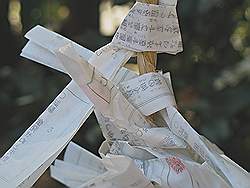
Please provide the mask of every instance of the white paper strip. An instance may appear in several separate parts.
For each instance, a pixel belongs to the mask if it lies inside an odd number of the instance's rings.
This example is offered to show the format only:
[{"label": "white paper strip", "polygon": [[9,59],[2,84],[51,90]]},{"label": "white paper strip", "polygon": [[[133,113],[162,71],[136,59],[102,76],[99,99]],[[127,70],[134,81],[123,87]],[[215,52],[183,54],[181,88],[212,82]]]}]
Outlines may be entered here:
[{"label": "white paper strip", "polygon": [[183,50],[182,43],[181,35],[179,26],[177,14],[175,6],[159,5],[148,4],[136,2],[123,21],[114,36],[112,42],[113,45],[133,51],[139,52],[146,51],[151,51],[164,52],[172,54],[176,54]]},{"label": "white paper strip", "polygon": [[68,187],[73,188],[79,187],[82,183],[85,183],[83,182],[78,180],[78,178],[75,178],[75,176],[72,177],[72,173],[71,173],[65,169],[64,168],[60,168],[53,165],[51,165],[50,168],[50,173],[51,177]]},{"label": "white paper strip", "polygon": [[[101,75],[99,71],[85,61],[79,56],[71,45],[64,46],[66,47],[61,48],[57,55],[70,75],[94,104],[97,110],[101,111],[105,116],[112,117],[116,117],[120,123],[120,127],[128,127],[129,122],[135,126],[136,122],[139,127],[151,126],[144,120],[144,116],[137,111],[133,107],[125,98],[119,91],[112,82],[106,79]],[[123,113],[119,112],[123,109]]]},{"label": "white paper strip", "polygon": [[89,63],[91,64],[101,72],[106,79],[111,80],[113,79],[115,75],[122,66],[129,60],[132,55],[134,55],[134,52],[123,49],[116,47],[111,44],[109,44],[97,50],[93,56],[89,59]]},{"label": "white paper strip", "polygon": [[93,54],[93,52],[68,39],[58,34],[43,27],[38,25],[29,31],[25,36],[26,38],[44,48],[48,50],[52,53],[53,53],[61,47],[69,43],[70,43],[73,45],[77,52],[79,54],[86,60],[88,60]]},{"label": "white paper strip", "polygon": [[[119,88],[123,94],[129,101],[129,102],[133,104],[135,108],[139,110],[140,112],[146,116],[150,115],[165,108],[169,106],[176,106],[175,102],[174,95],[172,91],[172,86],[167,83],[165,79],[171,79],[168,77],[169,78],[164,78],[164,76],[159,73],[148,73],[140,76],[136,78],[129,80],[125,82],[121,83]],[[169,76],[169,74],[166,75]]]},{"label": "white paper strip", "polygon": [[248,174],[245,170],[229,163],[225,160],[217,153],[214,151],[210,151],[210,150],[202,140],[201,140],[199,135],[189,124],[174,107],[170,107],[166,109],[170,120],[170,122],[169,126],[173,133],[180,137],[188,143],[207,163],[207,164],[215,170],[217,174],[221,176],[228,184],[234,188],[245,188],[249,187],[250,183],[250,178],[249,180]]},{"label": "white paper strip", "polygon": [[[65,158],[71,158],[70,161],[61,161],[57,160],[54,166],[51,166],[51,172],[52,176],[60,182],[70,187],[89,188],[89,187],[94,188],[153,188],[153,187],[149,180],[147,180],[140,170],[136,168],[136,167],[132,160],[127,157],[110,155],[105,156],[102,160],[97,157],[79,146],[75,144],[71,143],[66,150],[68,157],[65,156]],[[94,161],[98,161],[99,166],[96,172],[97,175],[95,177],[89,176],[89,174],[84,173],[80,174],[77,172],[84,171],[90,171],[86,165],[90,162],[92,163]],[[70,157],[76,158],[75,156],[79,157],[80,162],[84,159],[84,163],[79,166],[75,166],[75,160]],[[99,171],[100,168],[103,171]],[[80,152],[82,154],[79,156]],[[73,151],[72,153],[69,151]],[[69,162],[72,161],[73,163]]]},{"label": "white paper strip", "polygon": [[75,165],[80,167],[84,167],[88,169],[91,169],[97,172],[104,172],[105,170],[101,161],[101,159],[90,152],[81,147],[76,144],[72,142],[68,145],[68,146],[64,155],[64,161]]},{"label": "white paper strip", "polygon": [[171,156],[161,159],[154,159],[143,162],[143,169],[145,174],[147,178],[160,184],[160,188],[171,188],[169,187],[178,188],[184,188],[182,187],[189,188],[231,188],[225,182],[222,178],[221,178],[215,173],[209,169],[205,168],[201,165],[195,162],[191,161],[185,161],[175,156]]},{"label": "white paper strip", "polygon": [[120,141],[116,141],[111,145],[109,152],[113,154],[120,155],[124,155],[129,157],[133,159],[137,166],[146,176],[149,180],[157,182],[161,188],[168,188],[170,187],[179,188],[183,187],[188,188],[199,188],[197,187],[208,188],[212,187],[215,188],[230,188],[220,176],[218,176],[212,168],[207,168],[207,166],[199,163],[190,159],[185,159],[185,156],[181,156],[178,149],[176,150],[169,150],[165,152],[165,155],[158,155],[157,151],[160,149],[149,150],[143,147],[131,146],[128,143]]},{"label": "white paper strip", "polygon": [[47,159],[45,163],[44,163],[36,170],[27,178],[17,187],[19,188],[27,188],[32,187],[32,186],[38,179],[46,170],[56,158],[62,151],[64,149],[63,147],[55,153],[48,159]]},{"label": "white paper strip", "polygon": [[[35,155],[29,155],[29,160],[35,163],[30,163],[24,160],[24,163],[20,164],[20,168],[24,168],[27,170],[22,172],[16,179],[15,185],[12,185],[12,181],[5,177],[9,175],[5,174],[1,177],[1,185],[5,187],[15,187],[17,183],[20,187],[31,187],[34,183],[40,176],[48,167],[62,150],[70,140],[79,128],[82,122],[78,125],[78,129],[74,129],[70,130],[71,126],[77,126],[73,122],[77,121],[77,118],[71,117],[71,114],[75,112],[79,108],[75,108],[74,101],[72,104],[68,104],[71,101],[67,101],[67,109],[61,109],[67,111],[70,109],[68,107],[72,105],[75,110],[70,113],[65,112],[63,116],[64,118],[70,120],[72,124],[69,126],[67,130],[71,136],[64,139],[62,138],[60,142],[53,144],[57,144],[58,149],[54,148],[50,157],[50,153],[46,152],[42,147],[45,147],[46,141],[45,144],[41,143],[40,153],[43,151],[43,155],[40,155],[36,164],[36,160],[34,160]],[[22,53],[23,56],[31,59],[40,63],[56,69],[65,73],[65,69],[57,59],[54,53],[55,50],[62,45],[71,41],[53,32],[41,27],[42,26],[37,26],[29,32],[26,36],[30,40],[23,50]],[[78,86],[72,81],[68,87],[63,90],[72,94],[71,98],[75,97],[81,99],[77,94],[79,94],[79,96],[83,95],[89,103],[88,104],[90,109],[87,114],[81,114],[79,118],[85,120],[92,111],[94,106],[92,104],[80,90],[80,95]],[[73,42],[74,47],[75,47],[82,58],[88,60],[94,53],[80,46]],[[7,168],[11,171],[13,166],[14,169],[20,163],[15,161],[11,161],[7,164],[1,161],[1,164],[6,166],[1,167],[1,169]],[[15,150],[17,149],[15,144],[4,156],[4,160],[6,160],[7,156]],[[36,145],[34,142],[32,146],[37,149],[40,145]],[[50,124],[51,123],[49,118],[46,118],[47,123]],[[23,152],[32,152],[28,150],[22,149],[22,153]],[[81,110],[77,113],[75,113],[76,116],[83,112]],[[37,139],[38,142],[40,138],[34,135],[34,139]],[[47,109],[53,110],[54,106],[51,106]],[[40,137],[46,133],[40,132]],[[15,176],[15,173],[12,173],[10,177]],[[16,173],[19,173],[18,168]],[[57,119],[59,117],[53,116]],[[19,145],[19,141],[17,141],[18,146]],[[82,104],[78,104],[79,107]],[[23,137],[19,138],[23,140]],[[62,121],[58,121],[59,123]]]},{"label": "white paper strip", "polygon": [[[30,177],[34,172],[39,171],[39,174],[35,175],[38,178],[57,156],[62,149],[63,149],[76,133],[93,110],[93,105],[74,82],[71,82],[58,96],[32,125],[17,141],[0,160],[0,186],[10,183],[10,188],[12,183],[17,187]],[[31,177],[28,184],[31,185],[37,180]],[[43,170],[38,170],[43,164],[47,165],[42,167]],[[4,184],[2,180],[5,180]],[[49,161],[49,163],[45,162]]]},{"label": "white paper strip", "polygon": [[133,106],[109,80],[104,79],[96,69],[89,64],[85,62],[81,58],[74,50],[74,49],[70,44],[60,49],[57,56],[61,59],[62,63],[74,80],[80,87],[93,103],[96,109],[102,113],[105,117],[109,117],[115,124],[115,125],[121,129],[125,129],[135,137],[141,140],[145,143],[142,145],[149,145],[153,147],[165,148],[166,147],[184,147],[186,146],[184,142],[176,137],[168,128],[151,128],[150,129],[151,125],[140,112],[133,107]]},{"label": "white paper strip", "polygon": [[36,26],[25,35],[30,41],[26,45],[23,49],[21,55],[22,56],[38,62],[60,71],[65,73],[65,71],[59,60],[55,56],[55,52],[61,47],[66,45],[70,43],[74,48],[79,55],[86,61],[87,61],[99,70],[106,79],[112,80],[121,67],[127,62],[134,53],[134,52],[119,48],[109,44],[101,48],[94,53],[91,51],[62,36],[41,26]]},{"label": "white paper strip", "polygon": [[21,56],[39,63],[41,64],[57,70],[61,72],[65,73],[65,70],[63,66],[53,53],[47,49],[40,46],[36,43],[31,41],[29,41],[22,50]]}]

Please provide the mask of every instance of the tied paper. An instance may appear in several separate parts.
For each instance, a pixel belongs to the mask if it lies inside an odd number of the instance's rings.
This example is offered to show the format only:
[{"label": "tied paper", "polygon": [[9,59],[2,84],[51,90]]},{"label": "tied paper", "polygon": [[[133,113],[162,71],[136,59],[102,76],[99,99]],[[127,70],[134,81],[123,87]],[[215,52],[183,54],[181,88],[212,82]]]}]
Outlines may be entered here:
[{"label": "tied paper", "polygon": [[113,44],[109,44],[97,50],[93,56],[89,59],[89,63],[91,64],[101,72],[106,79],[112,80],[120,68],[121,67],[130,59],[133,54],[134,56],[134,52],[123,49],[117,47],[112,45]]},{"label": "tied paper", "polygon": [[157,182],[163,188],[170,188],[168,187],[181,188],[183,187],[188,188],[194,188],[198,187],[207,188],[215,187],[226,188],[230,187],[215,173],[204,163],[200,164],[190,159],[188,159],[184,156],[178,155],[179,152],[177,150],[172,153],[168,151],[164,155],[160,155],[143,147],[139,148],[136,146],[131,146],[125,142],[118,141],[111,144],[109,151],[110,153],[118,155],[123,155],[128,156],[133,159],[139,169],[143,172],[146,177],[152,181]]},{"label": "tied paper", "polygon": [[146,119],[139,111],[135,109],[115,86],[111,81],[104,79],[98,71],[94,67],[82,60],[80,56],[77,54],[72,45],[67,45],[59,50],[57,54],[59,58],[62,62],[65,68],[69,73],[72,78],[80,87],[93,103],[98,111],[102,113],[107,117],[111,118],[116,125],[121,129],[124,129],[131,133],[136,137],[140,139],[144,142],[144,145],[148,145],[154,147],[181,147],[185,147],[184,143],[172,134],[168,128],[151,128],[150,129],[151,125]]},{"label": "tied paper", "polygon": [[60,71],[66,73],[66,71],[58,58],[56,57],[55,52],[61,47],[67,44],[71,43],[74,48],[79,55],[86,61],[87,61],[101,72],[103,76],[107,79],[112,80],[120,69],[120,67],[124,65],[130,58],[135,52],[125,50],[109,44],[97,50],[95,53],[62,36],[45,28],[40,26],[36,26],[28,32],[25,36],[29,41],[25,46],[22,51],[21,56],[25,57],[32,60]]},{"label": "tied paper", "polygon": [[[30,40],[21,53],[24,56],[68,74],[73,79],[70,83],[48,108],[0,160],[0,187],[19,187],[23,188],[30,187],[54,160],[74,135],[95,107],[95,113],[104,135],[107,139],[102,145],[99,150],[102,160],[75,144],[71,143],[66,151],[63,161],[57,159],[51,169],[51,176],[69,187],[88,188],[151,188],[155,187],[168,188],[172,187],[177,188],[185,187],[190,188],[249,188],[249,173],[240,167],[228,158],[216,147],[198,134],[188,123],[175,108],[175,102],[169,74],[154,73],[138,76],[121,68],[132,55],[134,51],[155,51],[175,54],[182,50],[180,33],[176,10],[176,0],[161,0],[159,5],[151,5],[140,3],[136,3],[118,30],[112,43],[98,50],[94,53],[55,33],[38,26],[31,30],[26,36]],[[160,111],[154,117],[158,121],[151,121],[144,116]],[[125,43],[130,42],[134,43],[130,45]],[[114,43],[117,38],[118,43]]]},{"label": "tied paper", "polygon": [[55,55],[55,51],[66,44],[70,43],[74,46],[76,50],[81,56],[83,58],[87,61],[94,53],[86,48],[85,48],[74,42],[58,34],[43,27],[38,25],[31,29],[25,36],[25,37],[30,40],[28,42],[22,50],[21,56],[32,60],[60,71],[65,72],[64,68],[58,60]]},{"label": "tied paper", "polygon": [[137,2],[132,8],[121,24],[114,36],[112,42],[113,45],[130,50],[138,52],[147,51],[151,51],[164,52],[172,54],[176,54],[179,52],[183,51],[181,35],[178,20],[176,9],[176,6],[169,6],[164,4],[160,5],[147,4],[143,3]]},{"label": "tied paper", "polygon": [[56,160],[54,164],[50,168],[51,176],[57,180],[63,183],[69,187],[78,187],[86,182],[91,179],[95,178],[95,177],[100,175],[106,171],[105,167],[101,161],[101,159],[84,149],[72,142],[68,145],[68,146],[65,152],[63,161],[59,160]]},{"label": "tied paper", "polygon": [[[73,80],[70,83],[48,108],[41,116],[21,137],[2,158],[0,162],[0,187],[20,187],[24,188],[31,187],[35,182],[50,165],[60,153],[76,133],[93,110],[93,105],[85,95],[79,88]],[[29,40],[29,41],[24,48],[21,55],[25,57],[65,73],[67,73],[61,62],[57,58],[55,54],[55,50],[66,43],[71,43],[82,58],[88,60],[94,53],[87,49],[65,38],[58,34],[48,30],[40,26],[35,26],[26,36]],[[134,74],[130,75],[125,68],[121,69],[117,68],[109,72],[112,76],[115,75],[114,81],[118,82],[127,77],[130,78],[134,77]],[[116,52],[111,53],[119,60],[124,60],[124,56],[129,55],[125,50],[123,54],[119,51],[118,56]],[[125,62],[118,62],[118,67]],[[112,55],[109,59],[113,59]],[[120,72],[116,74],[117,70]],[[103,68],[101,71],[105,71]]]},{"label": "tied paper", "polygon": [[215,151],[208,146],[206,144],[201,138],[198,133],[197,133],[174,107],[169,107],[166,109],[168,116],[164,118],[170,118],[170,124],[169,124],[171,131],[184,140],[189,144],[189,146],[193,148],[196,153],[200,155],[213,170],[225,180],[228,184],[234,188],[242,188],[242,187],[246,188],[246,185],[250,183],[249,177],[249,173],[245,171],[245,170],[222,157]]},{"label": "tied paper", "polygon": [[[129,100],[129,102],[133,104],[135,108],[139,110],[143,114],[146,116],[150,115],[156,112],[169,106],[175,106],[175,102],[174,95],[171,88],[172,88],[169,75],[168,73],[164,79],[164,76],[159,73],[148,73],[141,75],[141,76],[122,83],[120,85],[120,89],[125,97]],[[165,81],[168,80],[168,82]]]},{"label": "tied paper", "polygon": [[[64,161],[57,160],[53,166],[51,166],[51,173],[54,178],[69,187],[90,188],[134,188],[154,188],[152,184],[143,174],[137,167],[135,163],[129,158],[124,156],[108,155],[101,159],[84,149],[74,143],[70,143],[67,149],[65,154]],[[85,163],[81,163],[75,161],[76,155],[78,160]],[[91,166],[87,163],[92,163],[97,162]]]}]

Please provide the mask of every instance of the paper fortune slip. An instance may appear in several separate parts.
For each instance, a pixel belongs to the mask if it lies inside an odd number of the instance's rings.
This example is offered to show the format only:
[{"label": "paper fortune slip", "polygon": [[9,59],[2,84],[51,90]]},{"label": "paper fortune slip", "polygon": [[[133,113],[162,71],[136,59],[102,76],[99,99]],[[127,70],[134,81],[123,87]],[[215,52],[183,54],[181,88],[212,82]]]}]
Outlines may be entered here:
[{"label": "paper fortune slip", "polygon": [[[142,1],[135,3],[121,24],[110,43],[93,52],[62,36],[41,26],[36,26],[24,36],[29,40],[22,51],[21,56],[64,73],[72,79],[70,82],[38,118],[0,159],[0,188],[26,188],[31,187],[45,171],[49,167],[52,178],[71,188],[212,188],[250,188],[250,174],[230,159],[214,144],[194,130],[177,109],[170,73],[154,72],[140,75],[123,67],[132,56],[137,56],[141,52],[148,51],[175,54],[183,50],[181,35],[176,9],[177,0],[160,0],[158,5],[146,4]],[[71,140],[92,112],[94,112],[105,139],[99,149],[100,157],[96,156],[73,142]],[[66,149],[63,160],[56,159],[66,146]]]},{"label": "paper fortune slip", "polygon": [[173,54],[183,51],[181,35],[179,26],[177,14],[175,5],[165,5],[167,4],[158,5],[148,4],[137,2],[131,9],[119,27],[113,38],[112,43],[117,46],[130,50],[139,52],[146,51],[152,51],[163,52]]}]

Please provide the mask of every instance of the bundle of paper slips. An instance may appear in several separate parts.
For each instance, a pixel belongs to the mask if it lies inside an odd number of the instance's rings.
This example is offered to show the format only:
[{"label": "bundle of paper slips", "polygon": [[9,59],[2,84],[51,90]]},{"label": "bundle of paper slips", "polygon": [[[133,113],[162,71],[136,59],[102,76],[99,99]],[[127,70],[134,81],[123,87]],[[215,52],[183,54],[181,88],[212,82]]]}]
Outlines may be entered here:
[{"label": "bundle of paper slips", "polygon": [[[130,58],[141,52],[147,51],[161,53],[176,54],[183,50],[181,36],[176,9],[177,0],[161,0],[158,5],[136,2],[127,15],[114,35],[112,42],[93,52],[64,37],[41,26],[36,26],[24,36],[29,40],[22,52],[21,56],[62,72],[71,77],[71,81],[38,118],[3,156],[0,161],[0,187],[7,188],[19,187],[24,188],[31,187],[45,171],[49,166],[52,178],[71,188],[155,188],[250,188],[250,174],[231,160],[215,145],[197,133],[178,111],[171,82],[170,73],[152,72],[140,75],[124,67]],[[99,149],[100,157],[96,156],[78,145],[70,141],[93,111],[95,114],[105,139]],[[63,160],[55,160],[65,147],[66,149]]]}]

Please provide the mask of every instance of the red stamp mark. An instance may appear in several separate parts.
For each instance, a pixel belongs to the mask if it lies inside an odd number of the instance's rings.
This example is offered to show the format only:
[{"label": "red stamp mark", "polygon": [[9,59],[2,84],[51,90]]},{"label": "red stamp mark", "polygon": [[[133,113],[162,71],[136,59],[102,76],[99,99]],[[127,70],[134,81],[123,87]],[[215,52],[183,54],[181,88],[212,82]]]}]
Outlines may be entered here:
[{"label": "red stamp mark", "polygon": [[170,158],[166,158],[166,161],[171,168],[178,174],[183,172],[184,169],[185,171],[185,166],[181,160],[179,158],[175,157],[168,157]]}]

